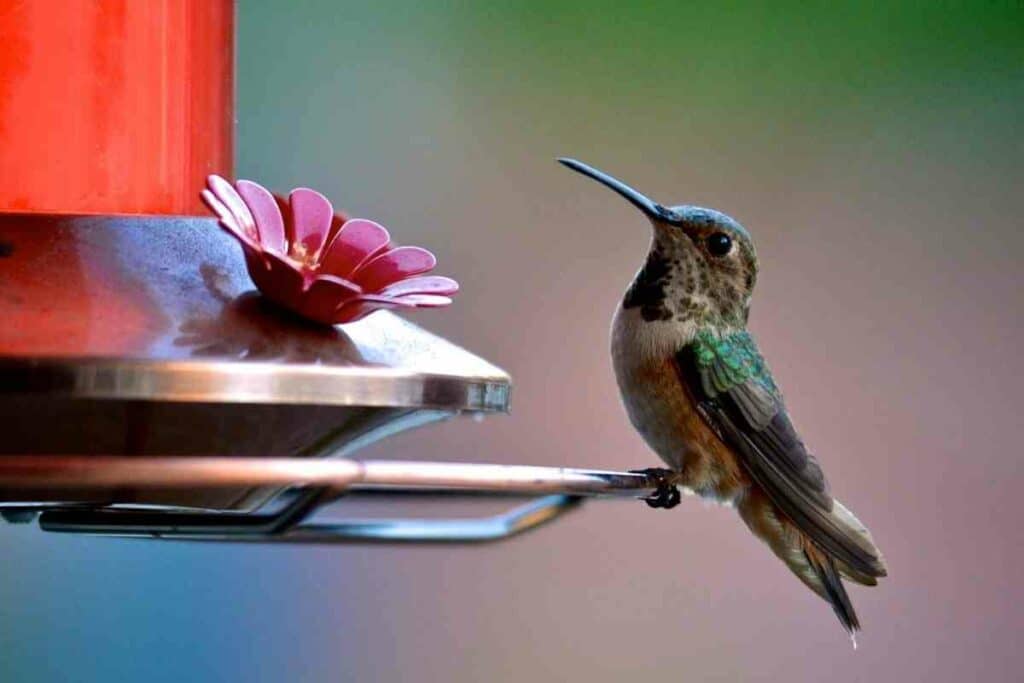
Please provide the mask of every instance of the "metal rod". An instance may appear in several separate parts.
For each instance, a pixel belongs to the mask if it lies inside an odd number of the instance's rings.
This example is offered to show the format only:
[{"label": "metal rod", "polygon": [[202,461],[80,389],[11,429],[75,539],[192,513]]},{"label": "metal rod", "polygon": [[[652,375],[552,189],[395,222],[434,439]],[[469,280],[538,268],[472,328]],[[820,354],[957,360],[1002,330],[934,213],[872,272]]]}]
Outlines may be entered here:
[{"label": "metal rod", "polygon": [[480,543],[502,540],[539,527],[576,508],[582,501],[580,497],[558,494],[542,497],[493,516],[459,519],[360,519],[301,522],[288,529],[268,530],[265,524],[252,525],[234,515],[228,520],[216,513],[190,515],[152,512],[147,516],[116,511],[97,511],[87,514],[58,510],[44,512],[40,519],[40,527],[46,531],[85,534],[121,538],[281,544],[329,544],[378,543],[401,544]]},{"label": "metal rod", "polygon": [[108,487],[112,488],[139,487],[194,487],[217,488],[228,486],[316,486],[343,489],[362,477],[362,464],[346,459],[324,459],[228,457],[111,457],[105,456],[15,455],[0,457],[0,500],[4,500],[3,489],[38,488],[73,488]]},{"label": "metal rod", "polygon": [[0,501],[4,500],[4,490],[27,488],[79,489],[86,488],[166,487],[283,486],[321,487],[336,491],[355,489],[443,490],[532,494],[607,495],[643,497],[658,489],[658,478],[653,474],[536,466],[406,461],[358,461],[347,459],[308,459],[286,458],[49,456],[0,456]]},{"label": "metal rod", "polygon": [[574,495],[610,495],[641,496],[650,494],[659,487],[656,478],[644,474],[636,473],[554,467],[464,463],[390,461],[363,461],[363,478],[353,484],[352,488],[385,488],[423,490],[461,490],[533,494],[542,493],[562,493]]},{"label": "metal rod", "polygon": [[580,497],[556,494],[543,497],[516,507],[504,513],[487,517],[460,519],[378,519],[312,522],[302,524],[280,537],[280,541],[286,543],[429,543],[480,543],[502,540],[537,528],[578,507],[583,502]]}]

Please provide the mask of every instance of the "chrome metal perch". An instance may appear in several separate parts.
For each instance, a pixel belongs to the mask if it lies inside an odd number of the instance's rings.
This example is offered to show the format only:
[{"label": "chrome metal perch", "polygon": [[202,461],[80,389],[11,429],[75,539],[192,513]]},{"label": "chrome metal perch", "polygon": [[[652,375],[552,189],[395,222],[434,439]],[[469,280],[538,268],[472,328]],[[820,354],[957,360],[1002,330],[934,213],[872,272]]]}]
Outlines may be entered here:
[{"label": "chrome metal perch", "polygon": [[[127,489],[254,487],[272,486],[288,489],[270,512],[248,513],[92,505],[20,504],[7,511],[40,511],[39,524],[43,530],[111,536],[220,541],[327,543],[380,542],[478,542],[504,539],[535,528],[578,506],[585,497],[606,496],[646,497],[659,489],[656,474],[532,466],[376,460],[272,458],[51,456],[0,456],[0,500],[9,488],[37,488],[51,491],[88,489],[99,495]],[[496,516],[459,519],[370,519],[318,521],[311,518],[320,506],[341,496],[361,493],[384,494],[467,494],[477,496],[541,496]]]}]

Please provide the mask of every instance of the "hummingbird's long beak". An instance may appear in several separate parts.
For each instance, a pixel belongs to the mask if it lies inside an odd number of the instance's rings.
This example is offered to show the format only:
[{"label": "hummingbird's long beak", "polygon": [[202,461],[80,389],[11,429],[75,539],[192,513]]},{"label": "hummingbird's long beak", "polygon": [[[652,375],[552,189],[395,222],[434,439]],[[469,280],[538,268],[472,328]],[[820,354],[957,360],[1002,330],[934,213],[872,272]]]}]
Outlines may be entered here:
[{"label": "hummingbird's long beak", "polygon": [[678,224],[680,220],[676,213],[652,200],[643,194],[613,177],[586,164],[571,158],[558,158],[559,162],[569,168],[591,178],[608,187],[626,199],[652,219],[673,224]]}]

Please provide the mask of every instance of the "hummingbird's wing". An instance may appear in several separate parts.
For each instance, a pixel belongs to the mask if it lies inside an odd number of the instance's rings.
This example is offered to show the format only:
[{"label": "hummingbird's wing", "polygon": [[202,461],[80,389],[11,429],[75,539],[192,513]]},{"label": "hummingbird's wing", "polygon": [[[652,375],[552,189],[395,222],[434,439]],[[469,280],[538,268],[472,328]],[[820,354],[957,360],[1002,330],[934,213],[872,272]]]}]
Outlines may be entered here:
[{"label": "hummingbird's wing", "polygon": [[813,543],[843,564],[851,577],[864,583],[874,583],[874,577],[885,576],[885,565],[869,534],[856,518],[831,497],[822,470],[797,433],[788,415],[781,395],[751,335],[742,331],[721,336],[707,329],[698,332],[693,342],[678,353],[676,359],[680,377],[710,425],[737,456],[747,473],[769,498]]}]

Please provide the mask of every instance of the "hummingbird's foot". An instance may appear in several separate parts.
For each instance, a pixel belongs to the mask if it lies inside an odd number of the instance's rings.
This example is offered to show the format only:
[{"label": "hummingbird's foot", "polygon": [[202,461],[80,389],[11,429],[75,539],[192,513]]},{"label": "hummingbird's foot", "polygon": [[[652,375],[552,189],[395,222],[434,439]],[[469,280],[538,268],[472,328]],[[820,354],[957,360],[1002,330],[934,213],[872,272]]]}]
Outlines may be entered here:
[{"label": "hummingbird's foot", "polygon": [[681,495],[679,490],[675,485],[667,484],[660,488],[653,494],[643,499],[649,507],[659,509],[671,509],[678,505],[681,501]]},{"label": "hummingbird's foot", "polygon": [[672,509],[681,502],[681,495],[679,490],[672,480],[676,473],[672,470],[661,468],[647,468],[640,470],[634,470],[630,472],[653,478],[657,483],[656,492],[642,499],[652,508],[661,509]]}]

